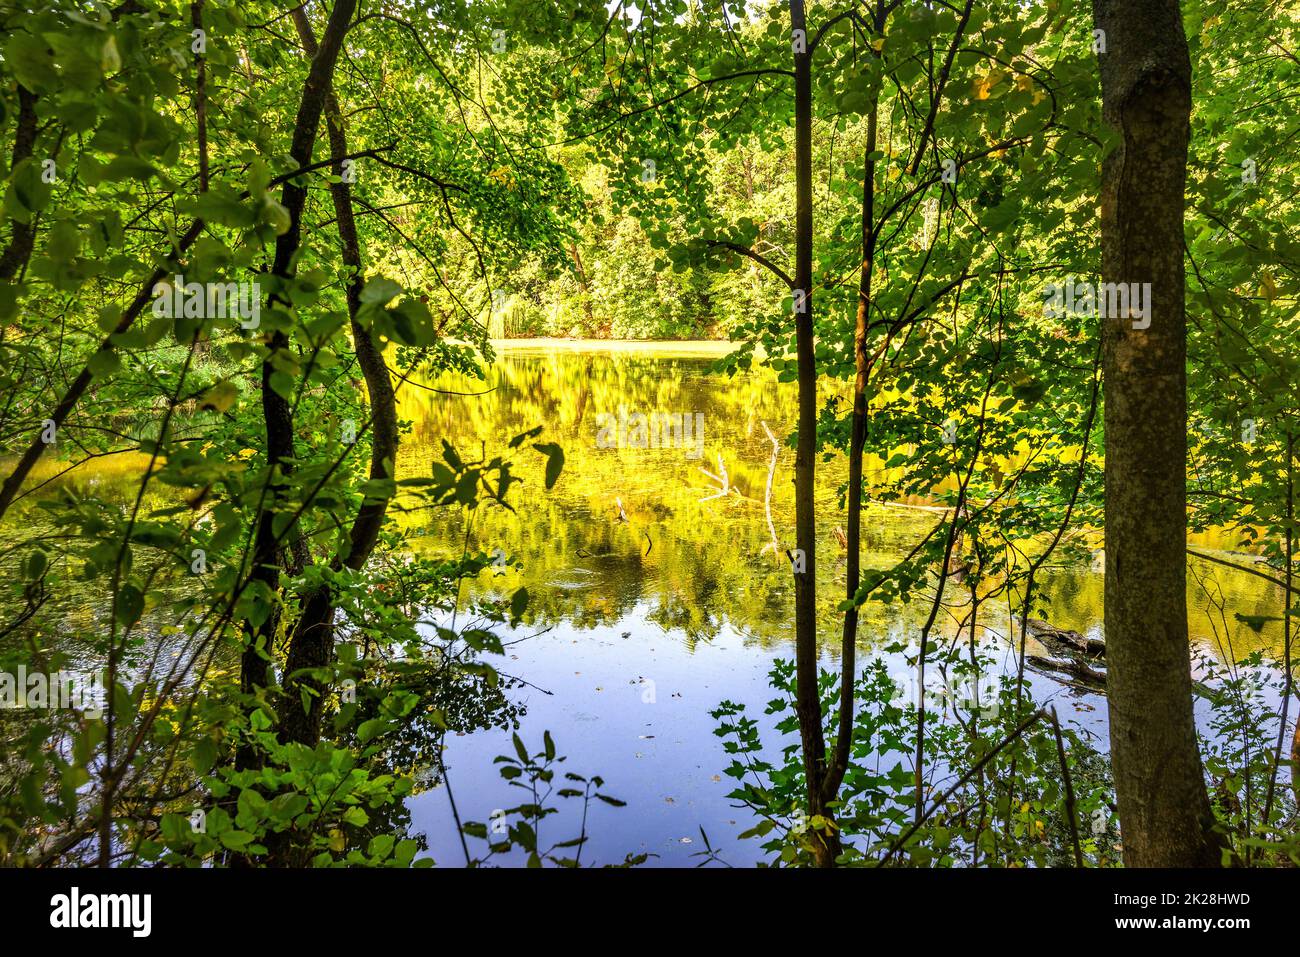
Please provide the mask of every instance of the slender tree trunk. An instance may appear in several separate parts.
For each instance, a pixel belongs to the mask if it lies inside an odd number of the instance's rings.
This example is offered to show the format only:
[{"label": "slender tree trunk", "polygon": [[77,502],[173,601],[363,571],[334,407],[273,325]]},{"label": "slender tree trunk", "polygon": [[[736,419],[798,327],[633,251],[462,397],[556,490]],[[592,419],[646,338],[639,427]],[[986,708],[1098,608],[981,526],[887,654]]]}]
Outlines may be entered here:
[{"label": "slender tree trunk", "polygon": [[1298,802],[1300,802],[1300,719],[1297,720],[1293,738],[1291,752],[1291,775],[1292,789]]},{"label": "slender tree trunk", "polygon": [[[29,261],[35,242],[35,221],[25,224],[15,221],[10,240],[0,257],[0,282],[7,282],[19,275]],[[36,97],[20,85],[17,89],[19,104],[11,169],[20,162],[33,157],[37,131]],[[153,287],[172,273],[172,262],[155,269],[123,312],[118,324],[100,344],[100,351],[113,349],[113,336],[126,332],[153,298]],[[4,515],[17,496],[19,489],[48,446],[36,435],[0,487],[0,518]],[[89,368],[83,368],[49,416],[57,429],[61,429],[67,417],[90,385],[93,378]],[[178,259],[202,233],[202,220],[195,220],[183,235],[177,238],[172,252]]]},{"label": "slender tree trunk", "polygon": [[[279,558],[280,538],[274,530],[274,517],[284,489],[284,479],[294,456],[293,424],[290,401],[272,388],[273,363],[269,357],[262,366],[262,404],[266,432],[268,468],[271,474],[267,497],[256,528],[251,579],[262,584],[269,595],[279,591]],[[299,104],[289,156],[299,168],[309,165],[339,51],[356,5],[356,0],[337,0],[330,12],[323,42],[312,59]],[[289,180],[285,183],[281,201],[289,215],[289,229],[277,239],[271,274],[285,281],[292,278],[294,257],[301,246],[301,222],[307,187]],[[278,625],[279,613],[273,610],[258,629],[250,629],[241,663],[241,688],[248,694],[268,684],[270,643]],[[270,342],[271,353],[288,349],[289,341],[286,332],[277,329]],[[282,308],[291,308],[285,298],[281,300]],[[290,702],[290,707],[302,707],[298,702]]]},{"label": "slender tree trunk", "polygon": [[[194,220],[184,234],[177,238],[167,263],[155,269],[138,290],[136,296],[123,312],[118,324],[100,343],[99,351],[111,351],[116,348],[113,338],[129,330],[142,312],[153,300],[153,287],[172,274],[176,263],[202,233],[204,225],[202,220]],[[48,446],[43,442],[38,434],[32,440],[28,447],[0,487],[0,519],[15,500],[23,483]],[[61,429],[68,416],[89,387],[94,377],[88,366],[82,369],[48,417],[54,424],[56,429]]]},{"label": "slender tree trunk", "polygon": [[[1279,763],[1288,725],[1289,702],[1294,690],[1292,591],[1294,576],[1295,538],[1295,522],[1294,469],[1296,454],[1296,438],[1293,432],[1287,431],[1287,497],[1286,566],[1284,600],[1284,666],[1286,670],[1283,707],[1277,754]],[[1300,721],[1297,721],[1292,744],[1290,765],[1292,788],[1300,801]],[[1273,786],[1278,768],[1274,767],[1274,777],[1270,779],[1269,803],[1271,807]],[[1266,812],[1265,821],[1269,818]]]},{"label": "slender tree trunk", "polygon": [[1104,52],[1099,52],[1104,119],[1120,136],[1120,145],[1104,160],[1102,197],[1102,281],[1109,283],[1150,283],[1149,327],[1135,315],[1102,318],[1105,419],[1105,625],[1109,659],[1108,697],[1111,749],[1126,865],[1144,867],[1217,866],[1221,861],[1194,728],[1186,605],[1186,334],[1184,304],[1184,195],[1191,100],[1191,65],[1177,0],[1093,0],[1095,25],[1104,32]]},{"label": "slender tree trunk", "polygon": [[[381,348],[370,333],[357,319],[364,281],[361,254],[349,184],[343,180],[342,158],[348,154],[346,131],[336,95],[331,88],[328,94],[326,116],[331,151],[337,162],[333,172],[340,180],[330,185],[343,259],[349,278],[346,294],[354,345],[367,387],[371,411],[370,427],[371,443],[370,477],[377,480],[393,478],[399,438],[395,394]],[[307,671],[328,666],[334,659],[334,596],[329,586],[321,586],[307,596],[291,637],[287,658],[285,687],[288,700],[281,718],[281,739],[313,746],[319,741],[326,685]],[[362,569],[373,550],[388,507],[387,497],[363,503],[352,525],[347,555],[334,560],[335,571],[345,567],[355,571]],[[314,58],[319,49],[306,11],[300,8],[292,15],[305,52]],[[302,706],[302,688],[308,691],[308,705]]]},{"label": "slender tree trunk", "polygon": [[[16,87],[19,107],[10,166],[11,172],[20,163],[32,157],[37,133],[36,96],[20,84]],[[26,224],[11,218],[12,228],[10,240],[0,257],[0,281],[7,282],[13,279],[27,263],[33,250],[36,224],[33,216]]]},{"label": "slender tree trunk", "polygon": [[[813,204],[812,195],[812,95],[809,41],[803,0],[789,0],[794,54],[795,96],[795,172],[796,176],[795,275],[793,302],[797,344],[798,400],[798,433],[795,473],[796,540],[795,587],[796,679],[796,708],[800,725],[810,816],[829,819],[821,787],[826,774],[825,749],[817,676],[818,654],[816,601],[815,516],[815,470],[817,418],[812,283]],[[810,830],[817,866],[832,867],[839,850],[839,841],[830,829]]]},{"label": "slender tree trunk", "polygon": [[588,328],[594,332],[596,328],[593,305],[590,296],[590,289],[587,275],[582,261],[578,245],[576,241],[570,243],[570,252],[575,268],[584,310],[588,324]]},{"label": "slender tree trunk", "polygon": [[[195,52],[195,95],[194,104],[197,128],[197,145],[199,169],[199,192],[206,192],[209,187],[209,159],[207,117],[206,74],[205,54]],[[194,0],[191,4],[191,27],[201,32],[204,28],[203,13],[204,0]]]},{"label": "slender tree trunk", "polygon": [[867,385],[869,366],[866,344],[875,251],[874,200],[875,153],[877,137],[877,99],[874,95],[869,105],[862,202],[862,257],[854,340],[856,370],[850,442],[846,545],[847,550],[846,598],[852,605],[844,614],[841,644],[841,681],[838,729],[833,760],[823,787],[825,800],[834,800],[847,769],[850,753],[853,725],[858,607],[854,602],[860,581],[861,521],[863,486],[863,457],[867,428]]}]

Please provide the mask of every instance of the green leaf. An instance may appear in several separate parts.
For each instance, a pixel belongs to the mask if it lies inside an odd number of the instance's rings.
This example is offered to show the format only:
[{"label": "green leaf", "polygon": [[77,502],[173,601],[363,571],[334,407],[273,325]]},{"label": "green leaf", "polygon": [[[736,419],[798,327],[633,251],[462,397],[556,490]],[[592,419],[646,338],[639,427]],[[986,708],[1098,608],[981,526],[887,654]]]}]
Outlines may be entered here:
[{"label": "green leaf", "polygon": [[242,849],[253,841],[253,835],[245,831],[237,830],[225,831],[220,834],[220,841],[226,847],[233,850]]},{"label": "green leaf", "polygon": [[384,305],[402,292],[402,287],[392,280],[382,276],[377,276],[368,281],[360,293],[360,302],[369,305]]},{"label": "green leaf", "polygon": [[190,764],[199,775],[207,774],[215,764],[217,756],[217,746],[215,741],[209,737],[203,737],[195,741],[190,756]]},{"label": "green leaf", "polygon": [[401,345],[413,347],[423,347],[433,343],[436,335],[431,313],[423,303],[413,299],[406,299],[388,311],[388,318],[391,324],[390,334],[392,339]]},{"label": "green leaf", "polygon": [[53,59],[48,46],[45,42],[24,31],[16,30],[6,41],[4,47],[4,59],[6,66],[23,86],[34,92],[40,92],[49,88],[50,84],[57,76],[54,67]]},{"label": "green leaf", "polygon": [[222,380],[206,390],[200,400],[200,409],[210,409],[219,413],[225,413],[233,406],[239,394],[238,386],[232,380]]},{"label": "green leaf", "polygon": [[282,235],[288,232],[292,225],[291,216],[288,209],[268,195],[264,197],[263,205],[260,212],[261,221],[271,225],[276,235]]},{"label": "green leaf", "polygon": [[342,816],[344,822],[357,827],[364,827],[369,821],[369,817],[365,810],[357,806],[351,806],[346,809]]},{"label": "green leaf", "polygon": [[276,370],[271,373],[269,379],[270,385],[273,391],[284,398],[289,399],[293,398],[295,386],[294,383],[294,378],[286,372]]},{"label": "green leaf", "polygon": [[102,169],[100,175],[103,180],[110,181],[116,181],[132,179],[146,181],[154,177],[163,178],[161,172],[152,164],[140,159],[129,156],[117,156]]},{"label": "green leaf", "polygon": [[257,215],[256,210],[246,201],[240,198],[229,189],[215,188],[201,195],[195,202],[195,214],[207,223],[235,228],[247,228],[255,224]]},{"label": "green leaf", "polygon": [[42,181],[40,166],[33,159],[27,158],[18,163],[11,174],[9,188],[5,195],[4,212],[23,223],[30,223],[33,215],[43,210],[49,202],[52,187]]}]

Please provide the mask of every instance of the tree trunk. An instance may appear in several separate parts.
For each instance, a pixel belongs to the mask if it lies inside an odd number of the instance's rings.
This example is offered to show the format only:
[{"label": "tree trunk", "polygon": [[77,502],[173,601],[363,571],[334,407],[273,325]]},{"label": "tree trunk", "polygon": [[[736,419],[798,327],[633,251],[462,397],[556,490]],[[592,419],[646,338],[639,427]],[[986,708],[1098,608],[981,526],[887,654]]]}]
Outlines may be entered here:
[{"label": "tree trunk", "polygon": [[869,319],[875,249],[874,208],[874,187],[878,97],[873,94],[869,107],[863,183],[861,243],[862,256],[854,339],[855,375],[849,456],[846,547],[846,598],[851,606],[844,614],[841,648],[841,681],[838,729],[833,760],[823,788],[827,802],[835,799],[848,767],[853,729],[856,642],[859,613],[855,598],[860,582],[861,520],[863,488],[863,457],[867,428],[867,383],[870,372],[866,344]]},{"label": "tree trunk", "polygon": [[570,243],[570,252],[574,264],[584,311],[588,324],[588,329],[594,332],[596,328],[596,323],[588,279],[580,254],[578,245],[576,241]]},{"label": "tree trunk", "polygon": [[[816,380],[812,287],[812,100],[810,50],[803,0],[789,0],[793,40],[795,87],[795,173],[796,177],[795,274],[793,305],[797,344],[798,400],[798,434],[795,471],[796,537],[795,588],[796,676],[796,709],[799,718],[810,816],[829,819],[821,789],[825,774],[825,745],[817,680],[818,648],[817,636],[815,534]],[[839,841],[830,829],[810,829],[814,856],[819,867],[832,867],[839,850]]]},{"label": "tree trunk", "polygon": [[1120,135],[1120,143],[1104,162],[1101,211],[1102,281],[1108,283],[1149,283],[1149,326],[1135,315],[1102,317],[1105,419],[1105,626],[1110,667],[1108,701],[1112,758],[1126,865],[1141,867],[1219,866],[1220,856],[1194,728],[1186,605],[1186,335],[1184,305],[1184,195],[1191,100],[1191,65],[1177,0],[1094,0],[1094,25],[1104,32],[1104,52],[1099,52],[1104,121]]},{"label": "tree trunk", "polygon": [[[270,387],[274,367],[269,357],[262,365],[262,404],[266,433],[269,482],[255,533],[251,579],[262,584],[269,595],[278,593],[280,580],[279,555],[281,541],[274,529],[274,516],[283,491],[283,474],[290,468],[294,452],[293,422],[290,401]],[[312,61],[303,87],[289,155],[298,168],[309,165],[339,51],[357,0],[337,0],[330,13],[324,39]],[[271,642],[279,623],[278,607],[268,615],[260,628],[250,629],[241,661],[241,689],[248,695],[268,685]],[[294,258],[301,245],[301,220],[307,194],[306,187],[288,179],[284,186],[281,202],[289,214],[290,229],[278,237],[271,273],[282,280],[292,278]],[[277,329],[269,342],[272,353],[289,348],[288,334]],[[242,767],[250,757],[245,749],[236,762]],[[281,299],[282,308],[292,309],[287,299]],[[289,702],[289,708],[301,708],[300,702]],[[296,528],[282,534],[298,535]]]},{"label": "tree trunk", "polygon": [[[24,161],[32,157],[37,133],[36,96],[20,84],[16,88],[19,107],[10,166],[11,171]],[[9,282],[25,267],[33,251],[36,227],[36,217],[32,216],[26,224],[10,217],[12,225],[11,239],[0,256],[0,281]]]},{"label": "tree trunk", "polygon": [[1297,719],[1291,750],[1291,774],[1292,788],[1298,802],[1300,802],[1300,719]]},{"label": "tree trunk", "polygon": [[[357,319],[364,280],[362,259],[349,183],[343,180],[342,158],[348,154],[346,130],[337,98],[331,87],[326,98],[326,122],[337,182],[330,184],[343,261],[349,275],[346,296],[356,354],[365,379],[371,408],[370,426],[371,444],[370,479],[393,479],[399,439],[395,392],[379,343]],[[334,658],[334,597],[329,585],[321,585],[305,598],[291,637],[285,667],[286,704],[280,722],[281,741],[294,741],[314,747],[319,740],[326,684],[308,672],[330,665]],[[334,559],[333,570],[361,570],[372,552],[385,516],[389,499],[380,497],[361,506],[350,530],[348,555]],[[318,53],[318,44],[304,8],[297,9],[292,16],[305,52],[314,59]],[[302,688],[307,690],[307,704],[303,704]]]}]

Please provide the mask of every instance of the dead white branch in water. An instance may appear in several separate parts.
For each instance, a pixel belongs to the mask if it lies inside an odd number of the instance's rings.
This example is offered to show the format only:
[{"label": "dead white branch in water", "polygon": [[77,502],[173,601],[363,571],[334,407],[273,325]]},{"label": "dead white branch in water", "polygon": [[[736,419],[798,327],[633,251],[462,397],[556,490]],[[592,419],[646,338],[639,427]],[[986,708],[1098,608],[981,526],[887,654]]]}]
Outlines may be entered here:
[{"label": "dead white branch in water", "polygon": [[729,477],[721,453],[718,454],[718,466],[720,475],[715,475],[701,466],[700,471],[719,485],[714,494],[701,498],[700,502],[708,501],[714,499],[724,497],[729,493],[730,489]]}]

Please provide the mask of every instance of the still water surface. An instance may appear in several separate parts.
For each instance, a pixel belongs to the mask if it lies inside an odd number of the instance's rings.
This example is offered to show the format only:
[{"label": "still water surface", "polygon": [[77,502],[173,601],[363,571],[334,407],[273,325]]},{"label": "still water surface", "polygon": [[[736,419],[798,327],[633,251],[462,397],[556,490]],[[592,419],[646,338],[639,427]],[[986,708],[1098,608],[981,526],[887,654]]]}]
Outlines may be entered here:
[{"label": "still water surface", "polygon": [[[726,344],[572,344],[548,342],[503,344],[485,383],[449,377],[432,384],[441,389],[488,393],[468,397],[408,388],[402,395],[402,415],[413,423],[398,466],[403,475],[425,474],[445,438],[461,448],[500,450],[515,434],[543,424],[542,440],[563,444],[567,464],[555,490],[543,492],[540,462],[519,459],[527,484],[513,498],[516,514],[497,509],[474,515],[414,513],[402,517],[420,550],[442,555],[468,539],[470,550],[501,548],[521,568],[486,574],[466,590],[505,595],[525,584],[532,600],[523,625],[503,635],[508,650],[499,670],[529,682],[511,695],[527,708],[519,734],[536,751],[547,729],[568,759],[562,769],[605,778],[607,792],[628,802],[625,808],[593,807],[583,863],[618,863],[627,854],[650,854],[649,864],[690,865],[702,847],[701,827],[730,864],[750,864],[761,856],[756,842],[736,840],[754,821],[725,796],[735,783],[721,772],[729,763],[709,712],[725,699],[740,702],[759,720],[772,693],[766,677],[775,658],[793,658],[793,589],[787,560],[773,556],[764,505],[772,448],[764,423],[783,441],[793,424],[795,388],[764,369],[731,379],[708,371]],[[1257,634],[1234,620],[1232,614],[1276,615],[1282,590],[1255,577],[1197,563],[1226,598],[1228,629],[1200,586],[1189,579],[1192,636],[1197,648],[1221,661],[1281,643],[1276,622]],[[492,757],[513,752],[509,732],[495,729],[451,738],[445,760],[451,789],[462,818],[486,822],[495,810],[520,804],[525,794],[501,781]],[[826,662],[838,655],[836,603],[842,595],[844,557],[833,532],[845,520],[838,496],[845,472],[842,458],[819,462],[818,566]],[[1087,563],[1050,569],[1042,581],[1054,625],[1101,636],[1102,575]],[[864,567],[889,568],[931,529],[940,515],[921,507],[874,506],[864,515]],[[412,824],[428,836],[431,854],[443,865],[464,860],[443,785],[411,798]],[[895,641],[915,640],[928,608],[867,605],[860,624],[859,662]],[[675,448],[630,448],[618,422],[636,423],[635,414],[702,414],[705,435]],[[1031,674],[1033,693],[1105,743],[1105,701]],[[781,447],[772,492],[772,521],[782,548],[793,547],[792,449]],[[547,819],[542,844],[577,836],[578,817],[567,812]],[[993,636],[1011,634],[994,609],[982,623]],[[1015,664],[1005,641],[993,651],[1007,669]],[[941,619],[936,631],[952,641],[956,622]],[[723,468],[733,492],[717,498]]]}]

